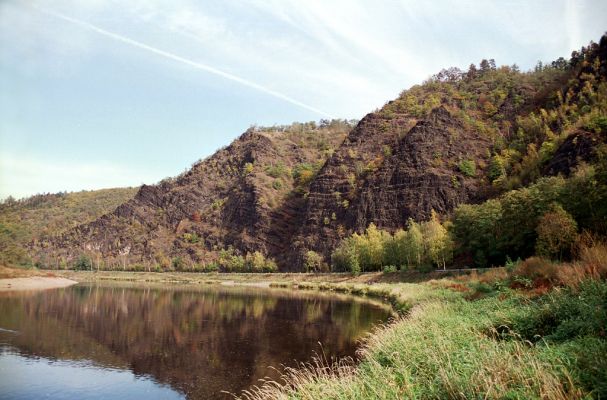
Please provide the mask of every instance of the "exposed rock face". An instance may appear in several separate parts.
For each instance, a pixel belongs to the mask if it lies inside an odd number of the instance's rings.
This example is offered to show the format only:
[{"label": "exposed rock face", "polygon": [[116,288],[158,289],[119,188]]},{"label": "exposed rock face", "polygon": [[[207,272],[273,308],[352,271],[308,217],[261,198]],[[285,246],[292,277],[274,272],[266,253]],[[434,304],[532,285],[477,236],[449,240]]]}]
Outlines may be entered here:
[{"label": "exposed rock face", "polygon": [[581,162],[589,162],[594,161],[597,157],[596,151],[599,145],[607,142],[607,136],[581,130],[567,137],[558,148],[551,159],[545,167],[543,172],[547,175],[556,175],[561,174],[565,176],[569,176],[574,168],[578,166]]},{"label": "exposed rock face", "polygon": [[[366,117],[352,133],[323,169],[311,187],[303,228],[299,233],[297,242],[301,253],[307,249],[314,249],[328,256],[341,237],[353,231],[363,231],[371,222],[384,229],[393,230],[404,227],[408,219],[423,220],[428,218],[432,210],[446,214],[460,204],[480,200],[482,196],[481,169],[477,169],[476,176],[465,176],[458,168],[458,161],[468,160],[479,166],[486,164],[487,150],[490,145],[489,140],[475,133],[466,132],[461,124],[443,106],[433,111],[429,118],[417,122],[405,116],[391,122],[397,129],[384,131],[378,128],[382,121],[371,115]],[[371,160],[371,165],[354,180],[351,171],[357,167],[345,169],[360,159]],[[359,159],[353,159],[347,155],[359,154]],[[413,124],[406,134],[402,133]]]},{"label": "exposed rock face", "polygon": [[[209,262],[217,251],[231,246],[243,254],[250,251],[258,251],[282,261],[290,246],[289,240],[297,229],[303,205],[303,193],[295,192],[290,172],[296,165],[317,163],[325,157],[323,152],[335,147],[342,141],[349,126],[345,125],[332,128],[315,129],[307,133],[290,133],[249,130],[227,147],[195,165],[183,175],[154,185],[143,185],[135,197],[112,212],[90,223],[79,226],[63,235],[38,241],[33,250],[48,262],[58,258],[72,261],[85,252],[93,258],[97,256],[112,264],[131,263],[156,264],[162,259],[181,256],[197,263]],[[277,175],[268,172],[268,168],[278,166],[284,171]]]},{"label": "exposed rock face", "polygon": [[[296,191],[291,177],[282,179],[283,191],[272,189],[273,180],[263,169],[279,162],[287,169],[322,159],[318,151],[283,140],[278,133],[248,131],[226,148],[194,166],[182,176],[153,185],[143,185],[133,199],[92,223],[82,225],[62,236],[41,242],[42,252],[51,257],[61,256],[73,260],[84,251],[120,263],[156,263],[163,258],[183,256],[197,263],[209,262],[214,252],[231,246],[242,253],[258,251],[276,259],[283,270],[300,270],[306,250],[315,250],[327,257],[340,239],[351,232],[364,230],[371,221],[382,228],[392,230],[405,226],[408,219],[425,220],[432,210],[446,214],[462,203],[483,199],[483,170],[491,142],[477,133],[470,132],[443,106],[432,111],[426,118],[418,120],[405,113],[388,118],[379,113],[368,114],[342,141],[343,135],[325,135],[334,151],[311,183],[307,194]],[[462,160],[476,165],[476,176],[466,176],[457,167]],[[196,234],[199,242],[191,243],[185,237]]]}]

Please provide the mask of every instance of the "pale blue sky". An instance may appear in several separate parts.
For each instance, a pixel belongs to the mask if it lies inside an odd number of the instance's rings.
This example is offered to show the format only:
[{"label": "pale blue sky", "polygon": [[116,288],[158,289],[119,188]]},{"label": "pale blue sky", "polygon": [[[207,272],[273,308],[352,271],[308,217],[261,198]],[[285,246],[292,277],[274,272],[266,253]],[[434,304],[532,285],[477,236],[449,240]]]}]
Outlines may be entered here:
[{"label": "pale blue sky", "polygon": [[10,195],[20,197],[36,193],[148,184],[182,172],[197,160],[228,144],[252,124],[271,125],[331,117],[359,118],[446,66],[465,67],[484,58],[494,58],[498,64],[516,64],[529,70],[539,60],[550,61],[599,38],[607,27],[607,1],[547,0],[543,1],[453,1],[275,0],[204,1],[184,0],[84,0],[29,1],[1,0],[0,5],[0,199]]}]

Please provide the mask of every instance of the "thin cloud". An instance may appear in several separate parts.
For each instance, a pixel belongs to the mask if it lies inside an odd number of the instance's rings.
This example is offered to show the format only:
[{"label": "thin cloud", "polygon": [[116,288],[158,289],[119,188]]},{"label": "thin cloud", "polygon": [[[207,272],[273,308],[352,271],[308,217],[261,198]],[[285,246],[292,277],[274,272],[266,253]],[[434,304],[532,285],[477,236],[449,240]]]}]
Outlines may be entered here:
[{"label": "thin cloud", "polygon": [[35,9],[45,14],[58,18],[112,39],[147,51],[155,54],[187,65],[191,67],[217,75],[229,80],[233,81],[280,99],[297,106],[329,118],[334,118],[332,115],[326,112],[288,96],[251,81],[218,69],[208,65],[185,58],[177,55],[148,45],[121,35],[108,31],[90,23],[64,15],[60,13],[45,9],[35,6],[31,6]]}]

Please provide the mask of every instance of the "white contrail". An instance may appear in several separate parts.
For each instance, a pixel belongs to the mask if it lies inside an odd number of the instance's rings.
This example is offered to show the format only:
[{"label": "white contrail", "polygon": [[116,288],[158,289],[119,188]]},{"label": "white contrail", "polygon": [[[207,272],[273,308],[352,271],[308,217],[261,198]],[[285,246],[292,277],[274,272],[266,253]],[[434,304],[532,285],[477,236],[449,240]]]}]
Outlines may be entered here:
[{"label": "white contrail", "polygon": [[105,30],[87,22],[70,17],[57,12],[41,8],[35,5],[30,5],[34,8],[41,12],[74,24],[102,35],[110,38],[150,52],[164,57],[190,66],[194,68],[208,72],[239,83],[243,85],[257,90],[318,114],[331,118],[335,118],[328,113],[261,85],[202,63],[196,62],[148,45],[121,35]]}]

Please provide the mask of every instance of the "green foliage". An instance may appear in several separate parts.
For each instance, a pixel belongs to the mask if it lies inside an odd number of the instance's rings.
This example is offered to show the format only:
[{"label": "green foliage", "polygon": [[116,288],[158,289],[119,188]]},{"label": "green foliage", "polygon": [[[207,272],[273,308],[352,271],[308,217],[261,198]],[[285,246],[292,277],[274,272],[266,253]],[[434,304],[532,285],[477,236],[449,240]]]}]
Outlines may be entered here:
[{"label": "green foliage", "polygon": [[607,131],[607,116],[603,115],[597,115],[586,123],[584,126],[584,128],[590,131],[593,131],[597,133],[606,133]]},{"label": "green foliage", "polygon": [[0,204],[0,264],[11,265],[25,265],[31,262],[26,249],[27,244],[34,239],[49,236],[55,236],[83,223],[89,222],[111,211],[134,196],[138,188],[121,188],[79,192],[35,195],[18,201],[10,197]]},{"label": "green foliage", "polygon": [[183,235],[183,239],[189,243],[194,244],[199,243],[200,241],[200,237],[196,234],[198,233],[192,232],[194,233],[184,233]]},{"label": "green foliage", "polygon": [[77,260],[74,265],[74,269],[77,270],[92,270],[92,262],[90,258],[84,255],[81,255]]},{"label": "green foliage", "polygon": [[564,256],[569,256],[577,236],[577,225],[572,216],[568,213],[558,204],[553,204],[548,212],[542,215],[538,222],[538,225],[536,229],[538,236],[536,243],[536,254],[553,259],[562,260]]},{"label": "green foliage", "polygon": [[292,176],[295,181],[296,186],[303,187],[307,187],[314,178],[320,169],[322,165],[321,163],[302,163],[295,166],[292,171]]},{"label": "green foliage", "polygon": [[283,185],[282,181],[279,179],[275,179],[272,183],[272,185],[273,189],[278,190],[282,189]]},{"label": "green foliage", "polygon": [[245,257],[244,270],[246,272],[276,272],[277,268],[276,263],[271,259],[267,259],[260,251],[256,251],[252,253],[247,253]]},{"label": "green foliage", "polygon": [[180,256],[176,256],[178,257],[174,257],[171,261],[171,268],[177,271],[184,271],[186,266],[185,260]]},{"label": "green foliage", "polygon": [[331,258],[333,270],[338,271],[349,270],[353,272],[380,271],[386,266],[401,266],[401,270],[409,267],[423,269],[430,265],[434,265],[444,268],[452,258],[453,246],[451,238],[446,229],[440,222],[436,213],[432,212],[431,219],[421,224],[409,220],[408,229],[396,231],[394,235],[379,229],[372,223],[363,234],[355,233],[342,241],[332,254]]},{"label": "green foliage", "polygon": [[265,172],[270,176],[274,178],[280,178],[287,175],[288,174],[288,170],[282,162],[278,162],[277,164],[269,165],[264,168]]},{"label": "green foliage", "polygon": [[504,165],[503,158],[498,155],[496,155],[491,158],[487,174],[490,181],[492,182],[505,175],[505,169]]},{"label": "green foliage", "polygon": [[331,261],[332,269],[337,272],[343,272],[348,271],[358,275],[361,271],[356,249],[355,244],[351,238],[347,238],[331,253]]},{"label": "green foliage", "polygon": [[242,172],[244,176],[251,174],[254,170],[254,164],[250,162],[246,162],[248,163],[245,163],[242,169]]},{"label": "green foliage", "polygon": [[386,265],[388,266],[384,266],[383,271],[385,273],[393,273],[398,271],[398,268],[396,266],[392,265]]},{"label": "green foliage", "polygon": [[314,251],[310,250],[305,253],[304,258],[304,268],[306,272],[321,272],[326,271],[327,268],[323,258],[321,255]]},{"label": "green foliage", "polygon": [[458,165],[459,170],[466,176],[468,177],[472,177],[476,176],[476,165],[474,161],[472,160],[462,160]]},{"label": "green foliage", "polygon": [[221,199],[217,199],[212,202],[211,206],[212,210],[217,210],[221,209],[224,205],[226,201],[225,197]]},{"label": "green foliage", "polygon": [[278,269],[274,260],[265,257],[261,252],[257,251],[248,253],[244,256],[237,254],[233,248],[230,247],[219,251],[219,258],[216,263],[211,263],[218,269],[223,272],[276,272]]},{"label": "green foliage", "polygon": [[[525,258],[533,255],[537,251],[549,257],[567,258],[574,239],[575,226],[598,233],[605,231],[607,218],[607,173],[606,162],[603,158],[594,168],[581,168],[571,177],[567,179],[560,177],[542,178],[529,187],[510,191],[497,198],[478,205],[462,205],[455,209],[450,230],[456,244],[456,254],[472,257],[476,266],[500,265],[504,263],[508,255]],[[542,240],[537,244],[539,231],[543,235]]]}]

